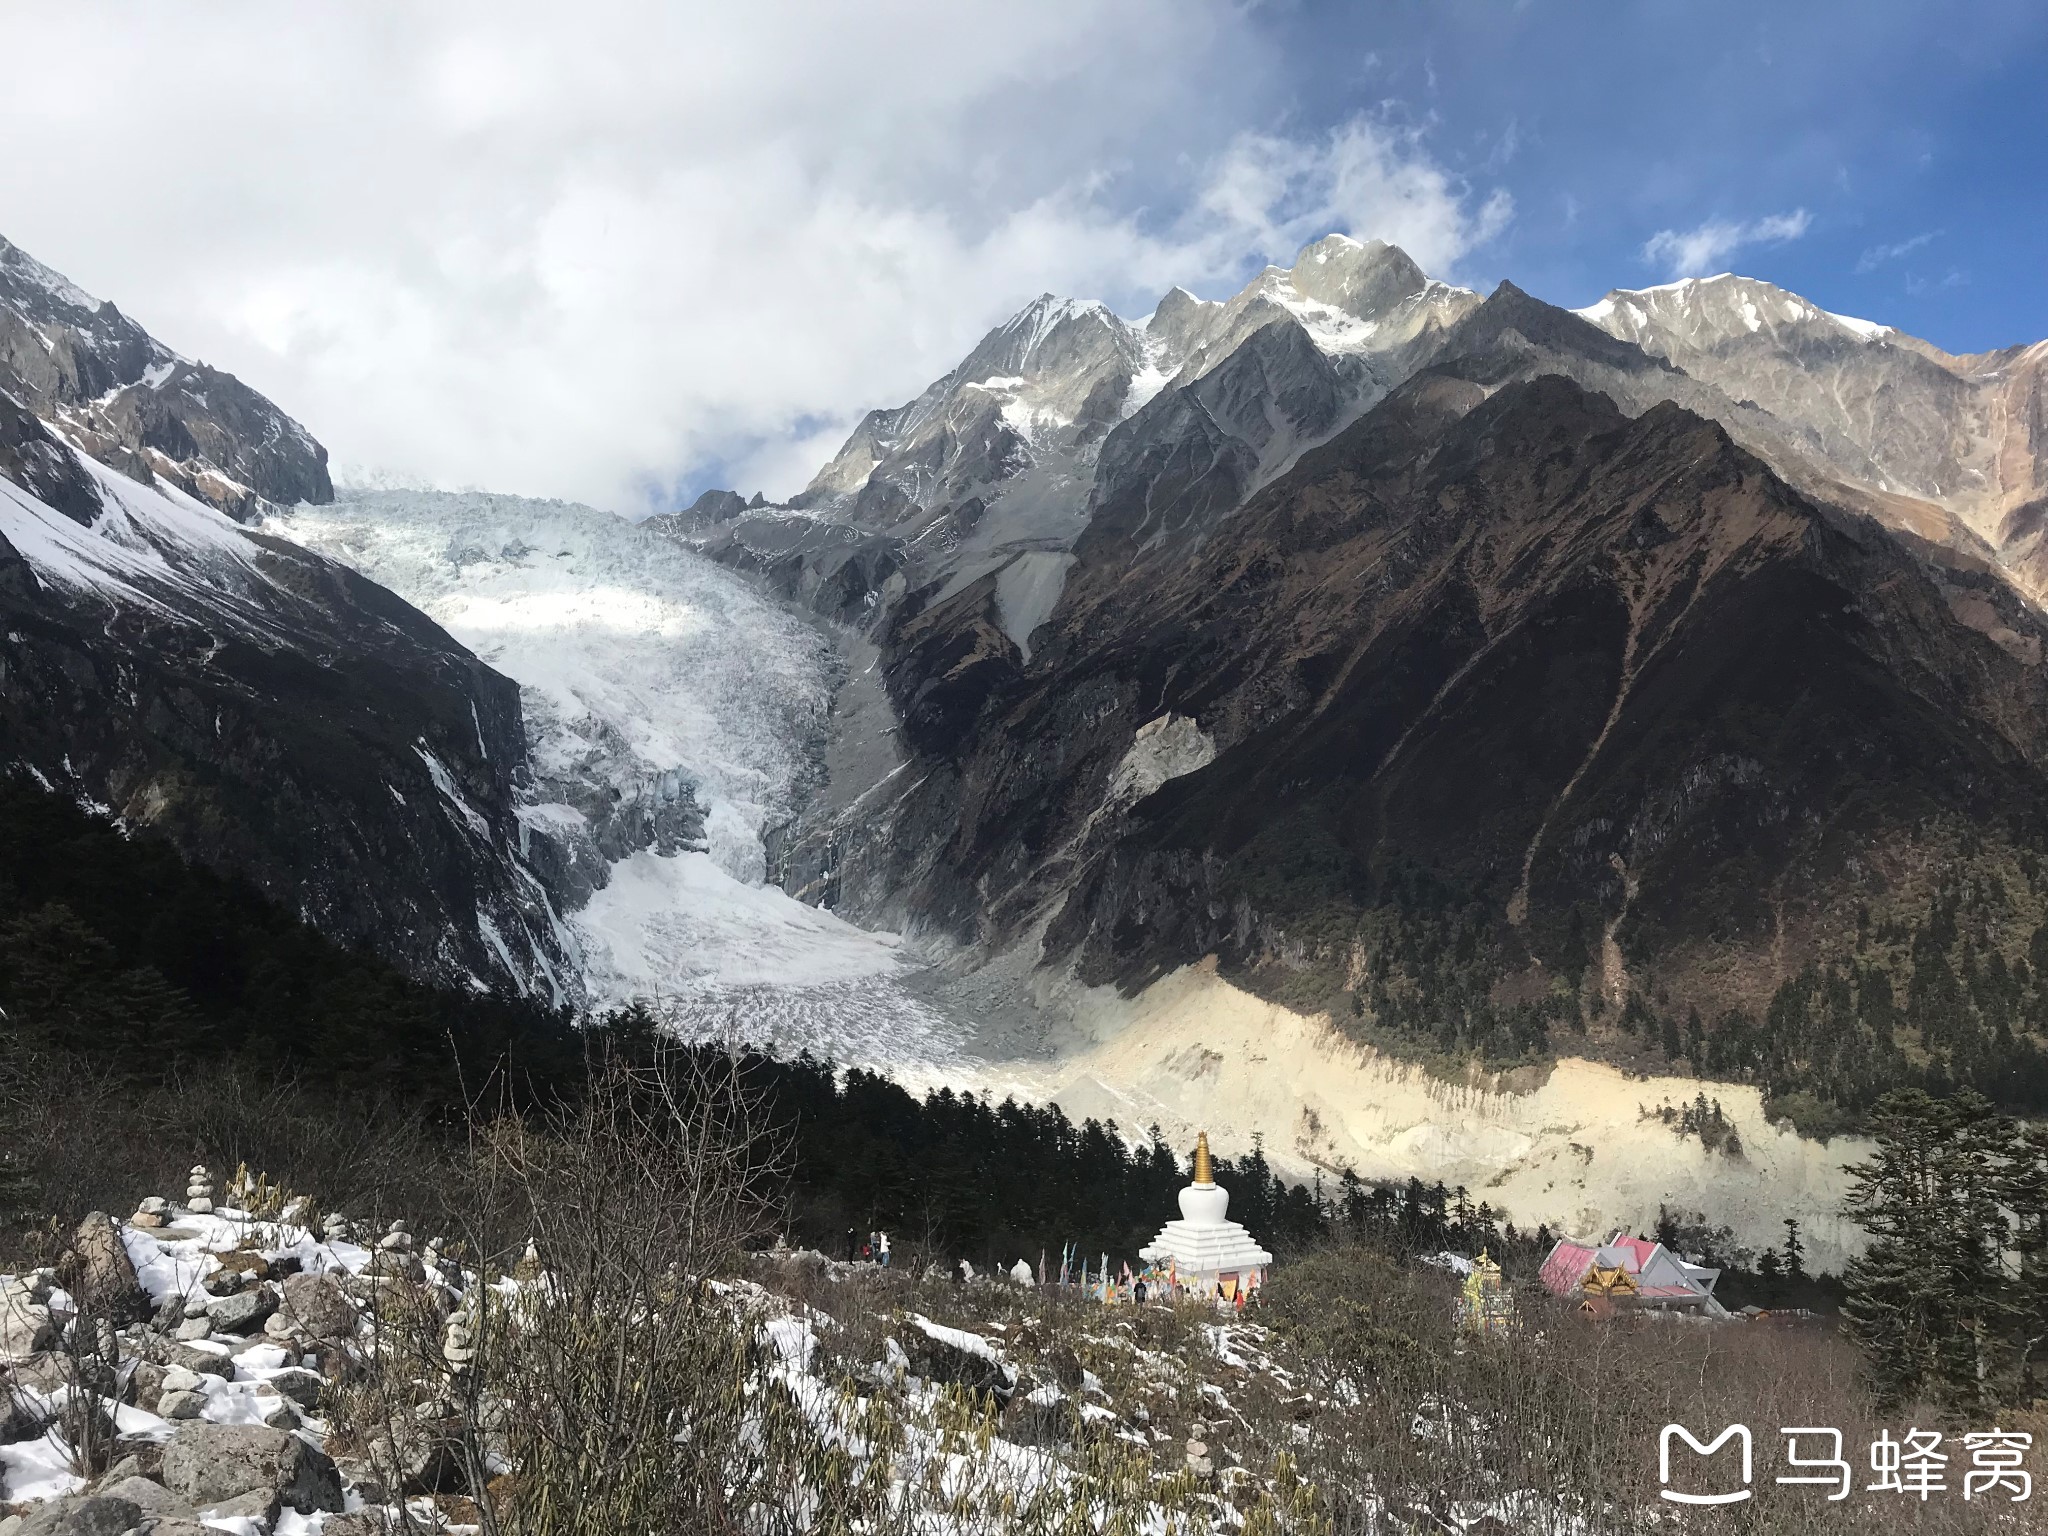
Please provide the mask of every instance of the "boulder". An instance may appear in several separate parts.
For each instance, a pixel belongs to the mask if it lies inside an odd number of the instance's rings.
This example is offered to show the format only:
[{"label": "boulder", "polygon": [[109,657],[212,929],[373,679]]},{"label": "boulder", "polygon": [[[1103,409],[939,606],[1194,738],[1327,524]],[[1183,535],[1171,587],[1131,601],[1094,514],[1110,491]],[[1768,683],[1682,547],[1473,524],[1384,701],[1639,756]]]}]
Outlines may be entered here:
[{"label": "boulder", "polygon": [[182,1367],[196,1374],[217,1376],[226,1379],[232,1379],[234,1365],[225,1350],[204,1348],[201,1343],[178,1343],[168,1351],[166,1363]]},{"label": "boulder", "polygon": [[17,1362],[52,1348],[57,1341],[57,1329],[46,1306],[28,1299],[18,1291],[0,1292],[0,1361]]},{"label": "boulder", "polygon": [[215,1330],[226,1333],[243,1334],[254,1332],[277,1310],[277,1299],[268,1287],[259,1286],[215,1303],[210,1310],[210,1317]]},{"label": "boulder", "polygon": [[163,1446],[158,1440],[147,1438],[125,1437],[117,1442],[118,1464],[125,1466],[132,1463],[133,1474],[158,1483],[162,1483],[162,1462]]},{"label": "boulder", "polygon": [[252,1519],[267,1527],[276,1521],[281,1509],[282,1502],[276,1490],[257,1489],[224,1501],[203,1511],[202,1518],[208,1522],[236,1519]]},{"label": "boulder", "polygon": [[259,1394],[255,1402],[261,1413],[261,1421],[270,1428],[291,1431],[303,1426],[304,1417],[298,1407],[289,1400],[279,1396]]},{"label": "boulder", "polygon": [[181,1424],[165,1448],[163,1466],[164,1484],[199,1508],[210,1508],[252,1492],[273,1492],[300,1514],[342,1510],[342,1484],[333,1460],[295,1435],[259,1425],[221,1425],[200,1421]]},{"label": "boulder", "polygon": [[183,1516],[191,1519],[195,1513],[190,1505],[159,1483],[138,1475],[130,1475],[98,1488],[99,1495],[125,1500],[136,1505],[146,1514]]},{"label": "boulder", "polygon": [[219,1268],[214,1274],[238,1273],[250,1280],[261,1280],[270,1278],[272,1270],[271,1263],[263,1254],[249,1250],[235,1250],[215,1255]]},{"label": "boulder", "polygon": [[143,1512],[133,1501],[106,1495],[61,1497],[32,1509],[19,1528],[19,1536],[123,1536],[140,1522]]},{"label": "boulder", "polygon": [[147,1411],[154,1411],[154,1405],[161,1398],[170,1369],[147,1359],[138,1359],[132,1363],[125,1393],[126,1400]]},{"label": "boulder", "polygon": [[316,1410],[326,1383],[319,1373],[300,1367],[288,1367],[270,1376],[266,1384],[308,1412]]},{"label": "boulder", "polygon": [[462,1454],[453,1426],[400,1420],[391,1426],[389,1433],[380,1433],[371,1446],[368,1459],[379,1478],[389,1487],[410,1495],[461,1491],[464,1483]]},{"label": "boulder", "polygon": [[282,1312],[311,1338],[327,1341],[354,1339],[360,1315],[338,1283],[326,1274],[302,1274],[287,1276],[283,1282]]},{"label": "boulder", "polygon": [[75,1230],[63,1267],[62,1281],[75,1300],[81,1315],[106,1318],[118,1327],[150,1317],[152,1309],[115,1222],[106,1212],[89,1213]]},{"label": "boulder", "polygon": [[139,1477],[143,1475],[140,1459],[131,1452],[122,1455],[110,1465],[88,1491],[98,1494],[111,1492],[115,1484],[131,1477]]},{"label": "boulder", "polygon": [[[911,1372],[929,1382],[962,1386],[972,1392],[990,1395],[1007,1404],[1018,1382],[1014,1370],[990,1357],[994,1350],[971,1334],[954,1336],[955,1330],[941,1329],[922,1318],[914,1318],[906,1343]],[[990,1349],[990,1354],[982,1354],[979,1349]]]},{"label": "boulder", "polygon": [[202,1417],[206,1399],[204,1394],[196,1390],[166,1391],[160,1396],[155,1411],[159,1417],[173,1421],[195,1420]]}]

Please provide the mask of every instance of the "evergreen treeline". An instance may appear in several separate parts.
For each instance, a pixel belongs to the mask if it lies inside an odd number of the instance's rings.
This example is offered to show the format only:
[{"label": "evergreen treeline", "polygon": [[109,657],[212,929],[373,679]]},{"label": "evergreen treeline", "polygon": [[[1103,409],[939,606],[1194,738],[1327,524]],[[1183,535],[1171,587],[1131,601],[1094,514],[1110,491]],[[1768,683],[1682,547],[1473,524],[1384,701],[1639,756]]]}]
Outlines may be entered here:
[{"label": "evergreen treeline", "polygon": [[[123,832],[37,785],[0,777],[0,1076],[19,1075],[32,1057],[63,1057],[138,1083],[165,1083],[183,1071],[229,1062],[356,1094],[397,1096],[454,1127],[466,1104],[542,1103],[576,1092],[593,1049],[654,1058],[655,1021],[639,1009],[586,1021],[512,997],[460,993],[417,982],[367,951],[337,945],[242,881],[189,865],[161,839]],[[900,1242],[1005,1263],[1071,1242],[1129,1260],[1171,1215],[1189,1163],[1154,1137],[1134,1151],[1113,1126],[1073,1123],[1060,1111],[939,1090],[921,1100],[882,1076],[754,1055],[745,1068],[789,1144],[790,1216],[803,1239],[833,1250],[847,1227],[890,1229]],[[1216,1164],[1237,1216],[1277,1251],[1298,1251],[1341,1219],[1340,1205],[1280,1180],[1259,1151]],[[1427,1249],[1452,1243],[1463,1208],[1457,1195],[1415,1187],[1345,1195],[1400,1242]],[[15,1139],[0,1125],[0,1208],[9,1205]]]},{"label": "evergreen treeline", "polygon": [[1761,1086],[1773,1112],[1822,1137],[1860,1128],[1883,1093],[1905,1085],[1938,1097],[1968,1089],[2013,1112],[2048,1112],[2048,865],[2028,851],[1997,855],[1966,839],[1937,881],[1917,895],[1897,894],[1884,917],[1862,910],[1834,952],[1784,980],[1761,1010],[1702,1011],[1661,993],[1636,990],[1615,1007],[1590,980],[1601,916],[1575,908],[1543,944],[1552,990],[1537,1001],[1501,1002],[1498,983],[1527,957],[1503,943],[1494,911],[1417,872],[1394,870],[1375,894],[1378,905],[1355,916],[1359,937],[1344,963],[1243,969],[1233,979],[1293,1006],[1330,1009],[1362,1037],[1390,1049],[1505,1067],[1562,1051],[1617,1050],[1636,1060],[1662,1056],[1670,1071]]},{"label": "evergreen treeline", "polygon": [[60,796],[18,779],[0,779],[0,1045],[86,1056],[100,1069],[158,1079],[181,1065],[232,1056],[322,1082],[340,1079],[450,1107],[491,1088],[492,1073],[509,1069],[514,1087],[563,1080],[581,1063],[582,1049],[571,1017],[507,996],[466,994],[418,983],[371,953],[339,946],[247,884],[186,863],[167,842],[145,835],[126,836]]},{"label": "evergreen treeline", "polygon": [[[803,1056],[791,1061],[750,1057],[749,1079],[794,1139],[791,1215],[794,1237],[842,1257],[846,1231],[889,1230],[893,1244],[1008,1266],[1021,1257],[1036,1263],[1042,1249],[1054,1265],[1063,1244],[1072,1241],[1093,1261],[1102,1253],[1137,1266],[1137,1253],[1177,1211],[1176,1198],[1189,1177],[1193,1149],[1171,1149],[1156,1127],[1134,1148],[1114,1123],[1071,1122],[1057,1106],[1032,1106],[940,1089],[919,1099],[888,1079],[856,1069],[837,1076],[828,1065]],[[1500,1213],[1442,1185],[1366,1183],[1349,1172],[1333,1184],[1290,1185],[1274,1172],[1261,1146],[1238,1159],[1215,1158],[1214,1177],[1230,1191],[1230,1214],[1278,1256],[1291,1256],[1329,1238],[1344,1236],[1400,1251],[1467,1250],[1507,1242]]]},{"label": "evergreen treeline", "polygon": [[1863,1349],[1874,1386],[1883,1400],[1894,1403],[1924,1398],[1961,1418],[2004,1403],[2031,1403],[2041,1391],[2048,1334],[2048,1126],[2026,1126],[2000,1114],[1982,1096],[1964,1091],[1944,1100],[1910,1088],[1882,1097],[1873,1117],[1878,1150],[1869,1162],[1857,1167],[1848,1207],[1871,1236],[1870,1247],[1845,1272],[1844,1328]]}]

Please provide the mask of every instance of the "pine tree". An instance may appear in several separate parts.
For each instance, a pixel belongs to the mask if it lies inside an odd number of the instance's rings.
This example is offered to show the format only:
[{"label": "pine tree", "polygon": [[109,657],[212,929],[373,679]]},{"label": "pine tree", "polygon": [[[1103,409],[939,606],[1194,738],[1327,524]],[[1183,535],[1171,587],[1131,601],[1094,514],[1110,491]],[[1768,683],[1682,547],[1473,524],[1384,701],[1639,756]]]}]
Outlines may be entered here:
[{"label": "pine tree", "polygon": [[24,1073],[20,1070],[21,1046],[14,1021],[0,1009],[0,1232],[21,1226],[29,1215],[30,1192],[28,1170],[23,1161],[28,1143],[22,1106]]},{"label": "pine tree", "polygon": [[1803,1264],[1804,1247],[1797,1218],[1787,1217],[1784,1221],[1786,1235],[1783,1247],[1783,1266],[1786,1277],[1795,1282],[1805,1279]]},{"label": "pine tree", "polygon": [[1873,1115],[1878,1150],[1871,1162],[1850,1168],[1856,1180],[1846,1205],[1872,1236],[1868,1250],[1845,1270],[1844,1328],[1864,1352],[1867,1370],[1881,1400],[1894,1403],[1925,1392],[1953,1413],[1976,1408],[1992,1397],[1995,1357],[2010,1301],[2001,1262],[2009,1234],[2000,1204],[2012,1126],[1973,1093],[1941,1101],[1917,1089],[1893,1092],[1879,1101]]},{"label": "pine tree", "polygon": [[2048,1126],[2030,1126],[2015,1137],[2000,1196],[2013,1216],[2013,1249],[2017,1259],[2009,1321],[2013,1332],[2023,1401],[2034,1397],[2040,1373],[2034,1362],[2048,1344]]}]

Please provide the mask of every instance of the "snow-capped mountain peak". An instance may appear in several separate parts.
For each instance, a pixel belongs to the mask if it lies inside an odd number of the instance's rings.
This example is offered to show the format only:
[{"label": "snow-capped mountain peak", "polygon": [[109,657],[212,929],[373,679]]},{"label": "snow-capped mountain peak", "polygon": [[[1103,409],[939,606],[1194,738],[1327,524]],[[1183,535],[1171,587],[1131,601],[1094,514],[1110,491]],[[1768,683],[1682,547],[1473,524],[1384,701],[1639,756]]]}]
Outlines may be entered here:
[{"label": "snow-capped mountain peak", "polygon": [[0,390],[34,411],[70,443],[109,467],[146,484],[160,479],[236,517],[256,515],[268,504],[327,500],[332,494],[325,451],[301,425],[233,376],[177,354],[110,303],[104,303],[0,237]]},{"label": "snow-capped mountain peak", "polygon": [[1636,290],[1617,289],[1576,313],[1607,332],[1669,358],[1665,345],[1674,341],[1689,346],[1718,345],[1761,333],[1805,343],[1884,342],[1899,334],[1891,327],[1826,311],[1800,296],[1762,280],[1724,273]]}]

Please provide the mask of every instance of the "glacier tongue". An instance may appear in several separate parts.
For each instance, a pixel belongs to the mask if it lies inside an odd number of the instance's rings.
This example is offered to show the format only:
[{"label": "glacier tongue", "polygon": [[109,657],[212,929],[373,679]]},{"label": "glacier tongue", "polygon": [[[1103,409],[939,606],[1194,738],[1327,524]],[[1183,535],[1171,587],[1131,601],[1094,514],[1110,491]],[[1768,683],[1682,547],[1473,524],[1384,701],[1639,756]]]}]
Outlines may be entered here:
[{"label": "glacier tongue", "polygon": [[645,1000],[693,1034],[727,1032],[849,1060],[927,1059],[951,1054],[945,1022],[889,983],[911,966],[894,935],[865,932],[766,883],[765,835],[793,817],[817,776],[836,663],[824,636],[720,566],[615,515],[573,504],[477,493],[343,489],[332,506],[299,506],[271,521],[269,530],[349,564],[421,608],[481,658],[519,684],[537,784],[520,820],[537,833],[591,832],[600,854],[587,899],[564,913],[593,1005]]}]

